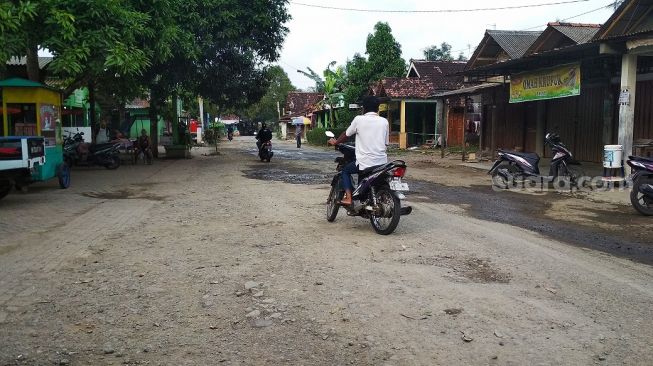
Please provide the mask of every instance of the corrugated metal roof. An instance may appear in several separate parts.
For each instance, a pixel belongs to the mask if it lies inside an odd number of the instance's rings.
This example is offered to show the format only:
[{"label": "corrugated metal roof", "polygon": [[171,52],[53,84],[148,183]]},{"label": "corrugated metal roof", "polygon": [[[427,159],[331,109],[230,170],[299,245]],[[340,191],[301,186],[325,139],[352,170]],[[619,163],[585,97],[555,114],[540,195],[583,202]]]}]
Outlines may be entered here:
[{"label": "corrugated metal roof", "polygon": [[508,55],[513,59],[521,58],[542,32],[540,31],[516,31],[494,30],[486,30],[487,34],[491,36]]},{"label": "corrugated metal roof", "polygon": [[653,22],[650,21],[651,17],[650,9],[653,5],[653,0],[626,0],[621,4],[613,14],[603,25],[593,38],[594,41],[616,39],[646,33],[653,31]]},{"label": "corrugated metal roof", "polygon": [[557,30],[569,38],[577,44],[587,43],[593,38],[600,29],[600,25],[596,24],[566,24],[563,23],[559,24],[551,24],[551,27]]},{"label": "corrugated metal roof", "polygon": [[[9,59],[6,63],[7,65],[12,66],[25,66],[26,64],[26,57],[16,57],[14,56]],[[39,67],[40,69],[44,69],[48,64],[52,62],[53,58],[54,57],[38,57]]]}]

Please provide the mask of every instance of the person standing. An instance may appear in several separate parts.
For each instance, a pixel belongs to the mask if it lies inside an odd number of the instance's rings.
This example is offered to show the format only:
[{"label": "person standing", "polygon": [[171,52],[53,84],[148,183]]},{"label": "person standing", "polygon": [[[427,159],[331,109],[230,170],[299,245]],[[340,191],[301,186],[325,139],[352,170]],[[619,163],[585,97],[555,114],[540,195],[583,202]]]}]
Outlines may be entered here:
[{"label": "person standing", "polygon": [[102,121],[96,135],[95,143],[98,144],[107,143],[109,140],[109,130],[107,127],[106,121]]},{"label": "person standing", "polygon": [[302,125],[298,124],[296,126],[295,133],[297,148],[301,148],[302,130]]}]

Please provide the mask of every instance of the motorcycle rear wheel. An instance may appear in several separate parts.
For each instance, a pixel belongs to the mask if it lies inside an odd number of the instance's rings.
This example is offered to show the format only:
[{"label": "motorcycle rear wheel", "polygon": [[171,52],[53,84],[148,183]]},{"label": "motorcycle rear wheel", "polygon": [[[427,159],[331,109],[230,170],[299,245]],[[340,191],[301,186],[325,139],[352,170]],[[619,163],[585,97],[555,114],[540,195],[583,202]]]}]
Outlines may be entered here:
[{"label": "motorcycle rear wheel", "polygon": [[337,215],[340,207],[337,203],[337,201],[341,200],[344,194],[339,188],[338,186],[332,186],[326,205],[327,221],[331,222],[335,221]]},{"label": "motorcycle rear wheel", "polygon": [[372,226],[376,232],[381,235],[388,235],[394,232],[394,231],[398,225],[401,215],[401,202],[397,195],[387,187],[383,187],[378,189],[376,193],[377,203],[384,206],[384,210],[383,210],[386,215],[382,216],[370,215],[370,221]]},{"label": "motorcycle rear wheel", "polygon": [[647,197],[641,192],[639,187],[649,184],[653,184],[653,178],[645,177],[640,177],[633,183],[633,187],[630,196],[631,203],[636,211],[643,215],[648,216],[653,216],[653,199]]}]

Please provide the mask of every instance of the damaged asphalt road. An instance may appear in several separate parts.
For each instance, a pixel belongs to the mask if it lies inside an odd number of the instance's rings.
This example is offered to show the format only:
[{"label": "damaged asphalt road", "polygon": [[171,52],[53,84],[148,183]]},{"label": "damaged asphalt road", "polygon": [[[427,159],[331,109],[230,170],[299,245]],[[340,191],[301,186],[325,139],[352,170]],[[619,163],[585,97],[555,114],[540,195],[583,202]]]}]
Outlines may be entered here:
[{"label": "damaged asphalt road", "polygon": [[[462,206],[466,215],[482,220],[506,224],[532,231],[553,239],[577,246],[601,251],[647,264],[653,264],[653,241],[645,228],[652,223],[649,218],[638,215],[629,207],[623,207],[594,202],[583,204],[582,209],[574,208],[570,209],[564,214],[556,215],[556,210],[565,210],[564,204],[571,199],[556,192],[541,194],[522,194],[511,192],[497,192],[491,189],[489,177],[484,184],[477,184],[469,186],[447,186],[438,183],[437,176],[434,181],[414,180],[410,177],[411,167],[409,162],[407,180],[412,190],[407,195],[409,201],[419,201]],[[247,177],[255,179],[280,181],[293,184],[330,184],[335,166],[333,161],[339,154],[331,149],[325,148],[306,147],[299,149],[278,143],[275,147],[275,161],[272,165],[264,163],[251,165],[251,169],[244,171]],[[446,170],[448,174],[457,175],[464,181],[466,173],[472,176],[475,172],[468,168],[456,166]],[[250,149],[250,154],[256,155],[256,149]],[[405,159],[405,155],[394,158]],[[554,203],[561,203],[560,207]]]}]

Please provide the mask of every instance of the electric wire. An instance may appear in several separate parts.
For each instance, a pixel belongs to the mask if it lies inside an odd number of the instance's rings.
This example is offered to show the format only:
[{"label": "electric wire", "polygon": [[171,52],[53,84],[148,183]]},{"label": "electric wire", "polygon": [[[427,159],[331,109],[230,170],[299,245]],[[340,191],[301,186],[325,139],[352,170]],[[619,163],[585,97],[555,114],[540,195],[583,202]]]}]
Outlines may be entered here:
[{"label": "electric wire", "polygon": [[463,9],[450,9],[428,10],[394,10],[372,9],[348,8],[322,5],[302,3],[303,2],[290,1],[291,4],[307,7],[328,10],[374,13],[461,13],[472,12],[493,11],[517,9],[531,8],[551,6],[569,4],[587,2],[591,0],[569,0],[563,1],[545,3],[520,5],[499,7],[498,7]]}]

